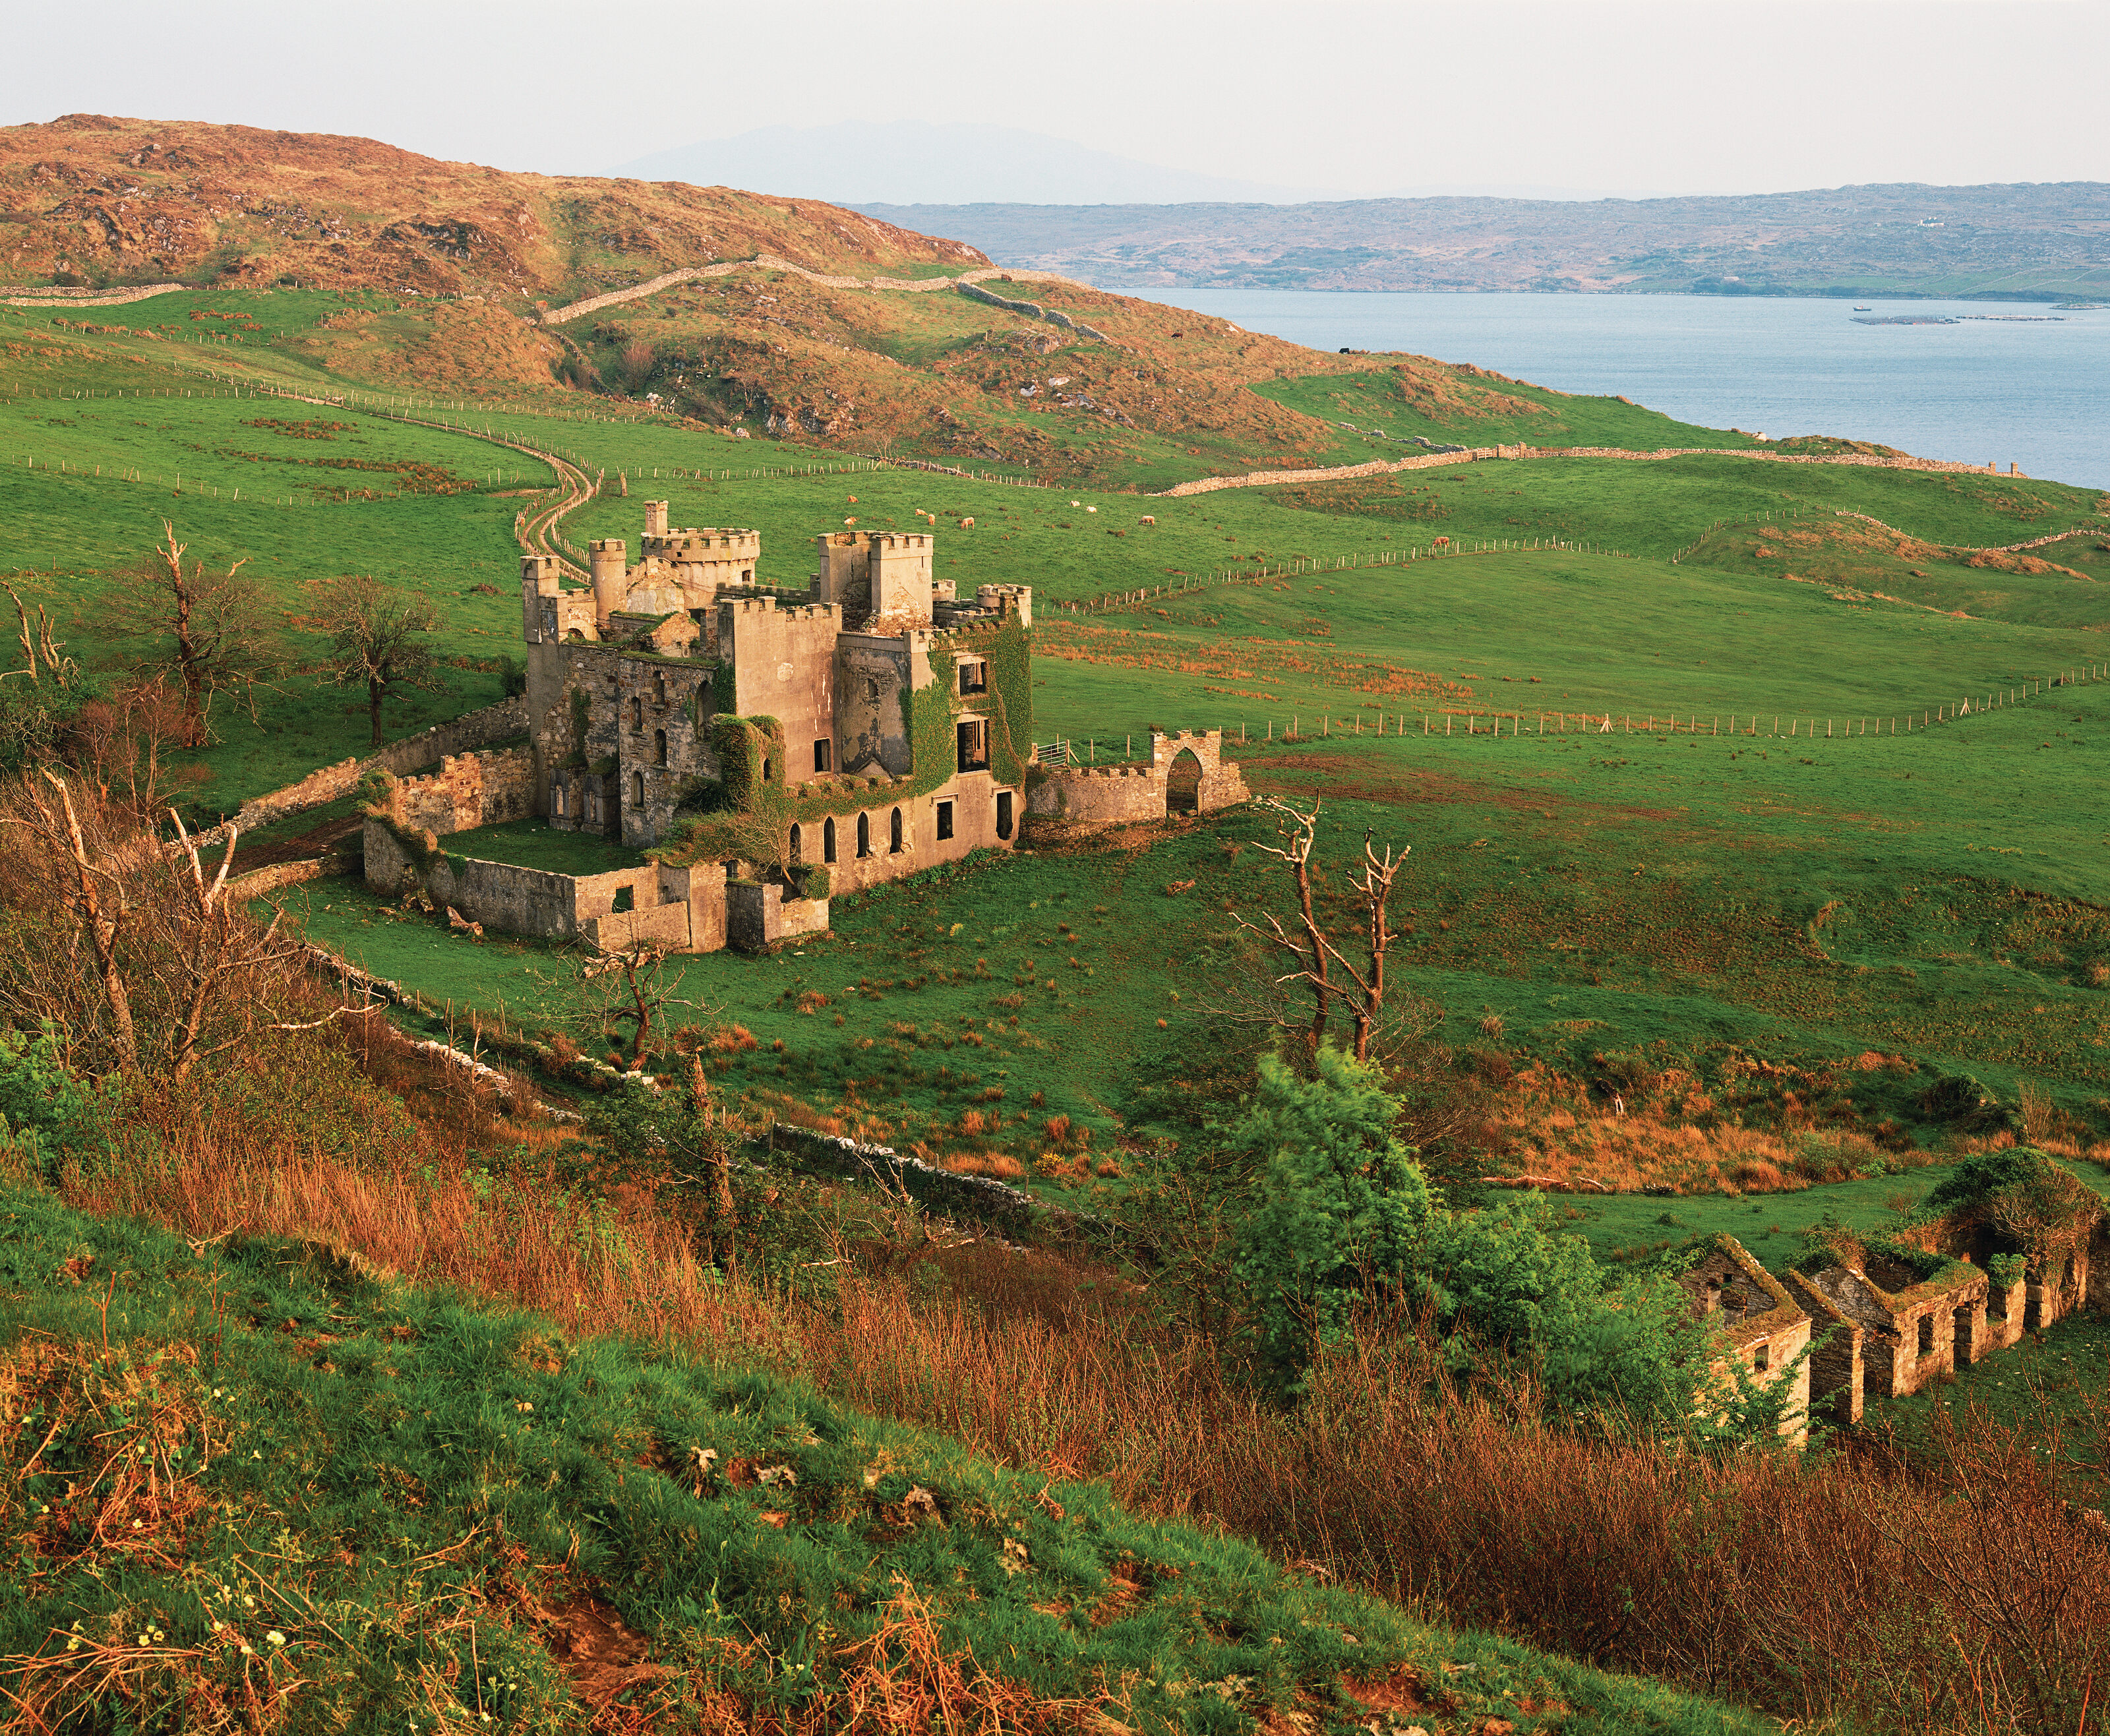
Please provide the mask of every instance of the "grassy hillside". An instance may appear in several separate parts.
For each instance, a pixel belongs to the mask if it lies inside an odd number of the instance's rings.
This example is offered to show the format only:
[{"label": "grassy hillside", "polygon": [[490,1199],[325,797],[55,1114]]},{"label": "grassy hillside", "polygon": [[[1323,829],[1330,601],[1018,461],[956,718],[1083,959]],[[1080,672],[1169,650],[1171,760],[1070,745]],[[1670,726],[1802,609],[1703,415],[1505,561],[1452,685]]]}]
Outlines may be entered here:
[{"label": "grassy hillside", "polygon": [[70,1209],[16,1182],[0,1190],[0,1456],[10,1475],[0,1506],[0,1675],[22,1729],[120,1720],[130,1728],[200,1729],[266,1716],[277,1729],[668,1727],[718,1730],[1089,1728],[1142,1731],[1352,1730],[1394,1713],[1470,1727],[1734,1736],[1762,1720],[1644,1682],[1600,1674],[1499,1639],[1430,1627],[1377,1600],[1314,1585],[1221,1535],[1134,1518],[1097,1486],[1000,1470],[946,1438],[857,1413],[803,1385],[713,1363],[703,1347],[568,1339],[544,1321],[404,1286],[323,1245],[240,1236],[202,1243]]},{"label": "grassy hillside", "polygon": [[900,272],[985,264],[975,249],[918,235],[831,205],[686,185],[511,174],[420,156],[370,139],[77,114],[0,129],[0,201],[10,236],[0,266],[10,282],[119,285],[175,280],[254,287],[287,278],[335,288],[563,300],[636,282],[675,266],[772,251],[813,269]]}]

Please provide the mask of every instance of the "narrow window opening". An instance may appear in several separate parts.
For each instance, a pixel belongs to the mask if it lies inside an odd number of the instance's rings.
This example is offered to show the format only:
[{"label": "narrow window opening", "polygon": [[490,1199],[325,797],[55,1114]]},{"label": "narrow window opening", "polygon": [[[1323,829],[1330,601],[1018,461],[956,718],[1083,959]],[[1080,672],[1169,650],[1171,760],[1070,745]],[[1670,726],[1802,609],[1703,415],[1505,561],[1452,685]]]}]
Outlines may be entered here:
[{"label": "narrow window opening", "polygon": [[803,862],[803,836],[801,825],[795,824],[790,828],[789,840],[789,861],[795,866]]},{"label": "narrow window opening", "polygon": [[629,912],[635,908],[635,898],[634,888],[626,885],[618,889],[614,895],[612,909],[614,913]]},{"label": "narrow window opening", "polygon": [[954,803],[949,799],[936,803],[936,836],[940,840],[949,839],[954,835],[953,818]]},{"label": "narrow window opening", "polygon": [[1761,1373],[1767,1372],[1769,1366],[1770,1343],[1761,1343],[1755,1347],[1754,1359],[1754,1371]]},{"label": "narrow window opening", "polygon": [[958,770],[962,773],[986,770],[988,766],[988,725],[985,720],[969,719],[958,724]]},{"label": "narrow window opening", "polygon": [[762,761],[761,771],[762,780],[767,782],[772,780],[772,762],[767,757]]},{"label": "narrow window opening", "polygon": [[654,731],[655,763],[662,766],[668,765],[668,737],[665,730],[661,730]]},{"label": "narrow window opening", "polygon": [[996,809],[996,827],[998,838],[1007,839],[1012,836],[1013,830],[1013,795],[1009,790],[998,793]]},{"label": "narrow window opening", "polygon": [[645,801],[645,787],[641,772],[636,772],[632,775],[632,806],[641,810]]},{"label": "narrow window opening", "polygon": [[1922,1357],[1931,1354],[1934,1348],[1934,1322],[1931,1314],[1922,1314],[1918,1320],[1918,1354]]},{"label": "narrow window opening", "polygon": [[566,793],[562,783],[552,784],[551,797],[551,811],[554,816],[563,817],[566,812]]},{"label": "narrow window opening", "polygon": [[632,704],[632,727],[634,731],[641,731],[643,726],[642,707],[641,698],[633,696]]},{"label": "narrow window opening", "polygon": [[903,821],[902,811],[898,807],[892,811],[890,822],[890,853],[900,853],[903,848]]},{"label": "narrow window opening", "polygon": [[654,676],[654,693],[655,704],[663,708],[667,703],[667,689],[665,676],[662,673]]},{"label": "narrow window opening", "polygon": [[831,771],[831,741],[826,738],[815,740],[813,746],[813,769],[817,774],[824,774]]},{"label": "narrow window opening", "polygon": [[870,816],[861,812],[858,818],[857,832],[857,857],[861,859],[869,857],[872,854]]},{"label": "narrow window opening", "polygon": [[837,837],[836,821],[832,816],[824,821],[823,835],[823,861],[831,865],[837,861]]}]

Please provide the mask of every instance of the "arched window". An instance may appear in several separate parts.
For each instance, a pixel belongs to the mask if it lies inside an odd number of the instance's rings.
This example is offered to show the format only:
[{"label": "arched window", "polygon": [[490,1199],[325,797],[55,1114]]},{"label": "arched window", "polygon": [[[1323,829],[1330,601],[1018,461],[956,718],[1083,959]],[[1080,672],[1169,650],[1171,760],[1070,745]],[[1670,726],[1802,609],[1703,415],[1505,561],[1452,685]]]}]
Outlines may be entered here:
[{"label": "arched window", "polygon": [[872,855],[870,816],[868,813],[861,812],[858,817],[857,836],[857,856],[861,859],[868,857]]},{"label": "arched window", "polygon": [[890,853],[899,853],[903,848],[903,821],[901,809],[896,807],[892,811],[890,824]]},{"label": "arched window", "polygon": [[823,861],[833,865],[837,860],[837,834],[835,820],[831,816],[826,819],[823,830]]},{"label": "arched window", "polygon": [[799,865],[803,860],[803,837],[801,825],[795,824],[790,828],[789,839],[789,861],[793,865]]},{"label": "arched window", "polygon": [[761,766],[761,780],[765,782],[771,780],[772,774],[772,762],[767,757],[763,757]]},{"label": "arched window", "polygon": [[632,806],[641,810],[645,802],[645,786],[641,772],[635,772],[632,775]]},{"label": "arched window", "polygon": [[663,767],[668,764],[668,738],[665,730],[659,730],[654,732],[655,762]]}]

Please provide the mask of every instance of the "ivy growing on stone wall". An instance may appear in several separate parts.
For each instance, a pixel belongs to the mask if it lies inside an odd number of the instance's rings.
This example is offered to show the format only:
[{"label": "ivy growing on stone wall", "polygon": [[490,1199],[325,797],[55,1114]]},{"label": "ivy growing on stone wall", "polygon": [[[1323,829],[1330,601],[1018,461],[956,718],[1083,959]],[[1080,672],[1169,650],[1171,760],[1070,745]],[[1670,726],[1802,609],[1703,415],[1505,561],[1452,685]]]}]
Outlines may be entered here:
[{"label": "ivy growing on stone wall", "polygon": [[[648,853],[676,866],[736,857],[788,873],[790,828],[818,826],[829,816],[895,806],[940,789],[957,771],[957,722],[964,708],[958,688],[958,652],[953,638],[940,635],[930,646],[930,684],[900,696],[912,769],[908,779],[872,784],[858,775],[823,775],[799,787],[786,780],[788,756],[781,724],[772,717],[742,718],[722,712],[711,723],[711,740],[720,760],[724,812],[690,816],[667,843]],[[998,784],[1022,788],[1029,769],[1032,713],[1030,633],[1009,617],[1001,626],[961,635],[958,645],[988,662],[987,712],[991,719],[990,769]],[[718,703],[719,685],[731,689],[730,665],[721,665],[713,688]],[[777,775],[765,781],[760,771],[765,757],[773,762]]]}]

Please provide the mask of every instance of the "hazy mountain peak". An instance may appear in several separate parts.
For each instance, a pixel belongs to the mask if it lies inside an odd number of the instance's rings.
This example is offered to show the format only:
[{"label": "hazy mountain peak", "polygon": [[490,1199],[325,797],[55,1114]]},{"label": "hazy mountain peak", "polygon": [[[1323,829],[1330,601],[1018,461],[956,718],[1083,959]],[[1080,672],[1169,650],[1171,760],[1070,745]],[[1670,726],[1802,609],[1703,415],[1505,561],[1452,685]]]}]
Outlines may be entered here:
[{"label": "hazy mountain peak", "polygon": [[766,187],[777,195],[822,199],[843,204],[1157,204],[1199,201],[1279,203],[1338,197],[1338,190],[1275,186],[1148,163],[1062,138],[997,124],[903,121],[848,121],[819,126],[776,125],[655,152],[614,168],[612,174],[709,185]]}]

